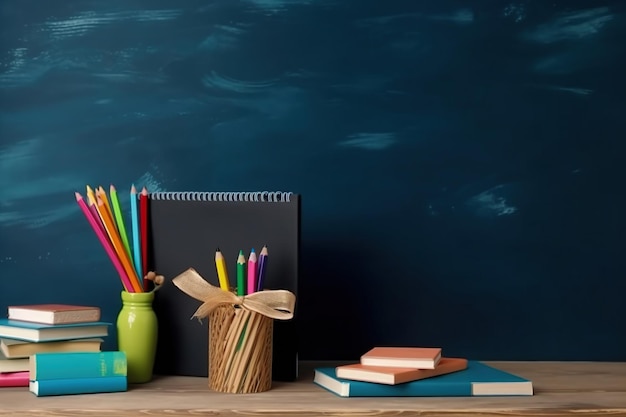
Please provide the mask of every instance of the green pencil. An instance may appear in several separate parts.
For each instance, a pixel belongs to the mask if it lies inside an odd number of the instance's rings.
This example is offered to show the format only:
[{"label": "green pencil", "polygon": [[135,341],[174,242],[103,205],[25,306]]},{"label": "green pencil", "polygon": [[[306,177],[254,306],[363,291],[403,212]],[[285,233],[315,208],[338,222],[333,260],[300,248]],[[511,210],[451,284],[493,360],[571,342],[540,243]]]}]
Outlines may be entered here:
[{"label": "green pencil", "polygon": [[245,296],[245,265],[246,261],[242,250],[240,250],[237,261],[237,296]]},{"label": "green pencil", "polygon": [[130,249],[129,243],[121,210],[118,198],[115,187],[112,185],[110,185],[110,193],[111,201],[113,208],[115,219],[124,247],[128,255],[131,260],[133,259]]}]

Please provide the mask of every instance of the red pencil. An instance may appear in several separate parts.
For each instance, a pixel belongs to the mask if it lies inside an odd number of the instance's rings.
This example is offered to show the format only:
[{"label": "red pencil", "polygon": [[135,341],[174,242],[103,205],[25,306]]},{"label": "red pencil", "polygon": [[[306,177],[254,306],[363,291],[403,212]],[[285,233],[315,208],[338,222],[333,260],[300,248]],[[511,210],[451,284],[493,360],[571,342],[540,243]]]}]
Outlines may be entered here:
[{"label": "red pencil", "polygon": [[[146,275],[148,271],[148,192],[145,186],[143,188],[140,195],[140,224],[141,240],[142,262],[142,269]],[[143,279],[143,286],[145,291],[149,291],[149,280]]]}]

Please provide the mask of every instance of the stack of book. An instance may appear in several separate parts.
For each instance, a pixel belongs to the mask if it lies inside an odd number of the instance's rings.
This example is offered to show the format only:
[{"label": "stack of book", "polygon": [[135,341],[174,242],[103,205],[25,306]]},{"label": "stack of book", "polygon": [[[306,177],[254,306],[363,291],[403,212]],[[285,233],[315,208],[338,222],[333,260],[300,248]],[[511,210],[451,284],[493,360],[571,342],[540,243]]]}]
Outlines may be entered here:
[{"label": "stack of book", "polygon": [[463,358],[450,358],[442,357],[441,348],[423,347],[375,347],[361,356],[360,363],[351,364],[334,367],[322,367],[315,369],[314,383],[341,397],[393,397],[478,396],[525,395],[534,395],[531,381],[487,365],[478,361],[469,361]]},{"label": "stack of book", "polygon": [[[74,374],[77,365],[75,353],[81,353],[81,358],[88,358],[96,365],[96,369],[105,369],[109,359],[107,355],[102,356],[101,348],[102,338],[107,336],[110,323],[100,322],[100,311],[98,307],[79,306],[60,304],[41,304],[37,305],[9,306],[7,319],[0,319],[0,387],[28,387],[38,395],[53,395],[44,393],[54,392],[56,396],[63,393],[79,393],[74,389],[65,389],[63,383],[59,381],[55,383],[58,388],[54,391],[47,388],[41,390],[41,381],[52,380],[46,372],[43,378],[38,379],[37,372],[38,366],[51,367],[58,367],[64,371],[65,379],[73,379],[81,377]],[[124,358],[123,372],[119,371],[122,366],[116,361],[117,376],[126,376],[126,363]],[[83,392],[94,392],[92,388],[88,388],[83,384]],[[43,360],[44,365],[36,365]]]},{"label": "stack of book", "polygon": [[38,396],[118,392],[127,390],[127,363],[125,353],[120,351],[107,351],[103,352],[74,352],[42,353],[33,355],[30,360],[30,391]]}]

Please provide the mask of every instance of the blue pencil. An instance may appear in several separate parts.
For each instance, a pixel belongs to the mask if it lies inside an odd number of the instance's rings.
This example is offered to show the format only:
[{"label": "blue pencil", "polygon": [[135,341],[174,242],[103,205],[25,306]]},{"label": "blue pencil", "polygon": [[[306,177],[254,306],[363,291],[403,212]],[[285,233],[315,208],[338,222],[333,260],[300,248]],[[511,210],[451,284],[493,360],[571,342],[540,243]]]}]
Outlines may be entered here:
[{"label": "blue pencil", "polygon": [[139,220],[137,204],[137,191],[133,183],[130,194],[131,216],[132,229],[133,251],[134,255],[133,257],[133,261],[136,272],[140,280],[145,276],[142,272],[141,253],[140,235],[139,228]]},{"label": "blue pencil", "polygon": [[263,246],[262,250],[260,252],[258,260],[257,286],[257,291],[262,291],[264,286],[264,281],[266,273],[268,255],[268,251],[267,246]]}]

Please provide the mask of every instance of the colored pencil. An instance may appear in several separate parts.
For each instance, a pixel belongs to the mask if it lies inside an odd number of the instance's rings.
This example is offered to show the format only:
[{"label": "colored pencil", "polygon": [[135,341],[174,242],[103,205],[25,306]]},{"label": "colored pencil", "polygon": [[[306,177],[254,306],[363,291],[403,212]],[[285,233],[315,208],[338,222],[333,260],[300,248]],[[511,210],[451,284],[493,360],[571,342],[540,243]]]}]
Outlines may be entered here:
[{"label": "colored pencil", "polygon": [[[148,201],[148,190],[144,186],[140,195],[140,212],[141,248],[142,252],[141,256],[142,262],[142,275],[139,276],[142,277],[148,272]],[[144,278],[143,283],[144,290],[148,290],[149,281]]]},{"label": "colored pencil", "polygon": [[240,250],[237,260],[237,296],[244,296],[246,292],[245,285],[245,265],[246,261],[242,250]]},{"label": "colored pencil", "polygon": [[98,209],[99,214],[105,213],[105,215],[102,219],[106,229],[108,230],[111,237],[111,242],[114,249],[117,254],[122,265],[128,277],[135,292],[142,292],[142,286],[140,285],[140,281],[127,255],[120,238],[111,219],[106,212],[106,207],[104,207],[104,201],[97,195]]},{"label": "colored pencil", "polygon": [[132,185],[130,193],[131,219],[132,229],[133,250],[134,258],[133,256],[134,265],[136,273],[139,277],[144,277],[145,274],[142,273],[141,252],[140,242],[139,227],[139,218],[137,206],[137,193],[136,189],[134,185]]},{"label": "colored pencil", "polygon": [[88,185],[87,184],[86,189],[87,193],[88,201],[90,205],[95,205],[96,203],[95,195],[93,189]]},{"label": "colored pencil", "polygon": [[129,243],[125,225],[119,201],[117,194],[116,189],[113,185],[110,185],[110,190],[111,204],[112,204],[115,217],[116,224],[125,249],[128,256],[132,261],[132,256]]},{"label": "colored pencil", "polygon": [[96,204],[89,204],[89,209],[91,213],[97,224],[101,230],[106,236],[106,230],[103,224],[99,214],[96,208]]},{"label": "colored pencil", "polygon": [[259,254],[258,260],[257,287],[257,291],[262,291],[263,289],[266,271],[267,266],[268,252],[267,246],[263,246],[263,247]]},{"label": "colored pencil", "polygon": [[96,190],[95,196],[96,202],[94,205],[97,211],[105,231],[109,238],[109,240],[112,244],[114,241],[114,234],[117,234],[117,231],[115,227],[110,227],[109,224],[113,221],[106,209],[103,203],[100,195],[99,190]]},{"label": "colored pencil", "polygon": [[248,260],[247,283],[247,294],[251,294],[256,291],[257,273],[257,257],[255,252],[252,247]]},{"label": "colored pencil", "polygon": [[114,215],[110,205],[109,202],[107,195],[103,187],[101,186],[100,185],[96,191],[96,198],[99,196],[102,200],[104,204],[104,206],[109,217],[112,221],[112,223],[115,227],[115,230],[118,231],[118,229],[114,219]]},{"label": "colored pencil", "polygon": [[229,291],[229,281],[228,276],[225,259],[222,253],[218,247],[215,253],[215,261],[220,288],[225,291]]},{"label": "colored pencil", "polygon": [[111,261],[114,265],[119,275],[125,290],[129,292],[134,292],[133,287],[110,242],[103,231],[98,225],[92,214],[84,201],[82,196],[77,192],[75,192],[76,201],[81,209],[108,255]]}]

